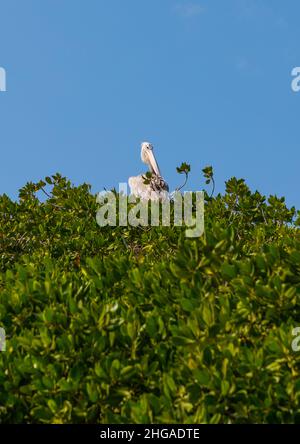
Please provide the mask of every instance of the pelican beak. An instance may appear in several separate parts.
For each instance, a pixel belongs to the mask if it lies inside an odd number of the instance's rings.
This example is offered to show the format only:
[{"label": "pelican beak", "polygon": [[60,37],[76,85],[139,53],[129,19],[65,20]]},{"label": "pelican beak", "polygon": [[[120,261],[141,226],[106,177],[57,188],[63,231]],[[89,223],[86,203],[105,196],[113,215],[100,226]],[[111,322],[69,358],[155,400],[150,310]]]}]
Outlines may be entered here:
[{"label": "pelican beak", "polygon": [[149,161],[149,165],[152,172],[153,173],[157,175],[157,176],[161,176],[161,174],[156,160],[154,155],[153,150],[148,150],[147,152]]}]

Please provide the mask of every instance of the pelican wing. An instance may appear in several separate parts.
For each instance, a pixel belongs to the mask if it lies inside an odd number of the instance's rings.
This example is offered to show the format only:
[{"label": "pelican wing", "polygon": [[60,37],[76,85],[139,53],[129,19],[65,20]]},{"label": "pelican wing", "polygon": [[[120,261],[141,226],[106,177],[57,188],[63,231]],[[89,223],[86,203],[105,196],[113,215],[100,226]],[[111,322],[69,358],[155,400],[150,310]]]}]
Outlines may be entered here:
[{"label": "pelican wing", "polygon": [[134,195],[139,198],[143,200],[169,200],[168,186],[165,183],[166,187],[158,189],[159,188],[153,187],[153,183],[145,184],[144,181],[145,180],[143,175],[134,177],[130,177],[128,181],[130,189],[130,194]]}]

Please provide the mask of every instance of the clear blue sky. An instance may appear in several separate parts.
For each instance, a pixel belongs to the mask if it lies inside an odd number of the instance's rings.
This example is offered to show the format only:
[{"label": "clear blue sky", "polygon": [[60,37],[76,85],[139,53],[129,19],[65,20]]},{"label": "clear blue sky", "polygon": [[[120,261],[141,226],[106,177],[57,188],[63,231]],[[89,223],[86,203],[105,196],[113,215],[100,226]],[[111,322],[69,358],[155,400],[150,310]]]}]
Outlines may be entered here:
[{"label": "clear blue sky", "polygon": [[0,94],[0,192],[16,198],[18,189],[28,181],[34,181],[56,172],[66,175],[76,184],[89,182],[95,192],[112,187],[146,170],[140,159],[140,142],[148,140],[154,144],[158,161],[164,176],[172,189],[182,181],[175,168],[183,161],[191,163],[192,171],[188,189],[202,189],[204,185],[201,170],[206,164],[214,167],[218,191],[224,191],[224,181],[232,176],[243,177],[253,190],[257,189],[265,194],[285,195],[289,205],[295,205],[300,209],[299,177],[300,155],[299,144],[300,94],[291,91],[291,69],[300,65],[300,0],[115,0],[0,0],[0,65],[7,71],[7,92]]}]

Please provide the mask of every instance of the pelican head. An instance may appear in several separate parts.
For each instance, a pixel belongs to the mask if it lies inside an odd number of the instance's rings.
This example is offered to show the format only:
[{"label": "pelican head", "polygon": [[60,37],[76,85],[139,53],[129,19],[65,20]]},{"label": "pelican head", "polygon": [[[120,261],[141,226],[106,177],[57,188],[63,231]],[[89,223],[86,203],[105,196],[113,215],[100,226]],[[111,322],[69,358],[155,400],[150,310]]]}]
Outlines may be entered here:
[{"label": "pelican head", "polygon": [[143,142],[141,145],[141,158],[143,162],[149,166],[152,173],[160,177],[161,177],[161,174],[156,160],[153,151],[153,146],[151,143],[147,142]]}]

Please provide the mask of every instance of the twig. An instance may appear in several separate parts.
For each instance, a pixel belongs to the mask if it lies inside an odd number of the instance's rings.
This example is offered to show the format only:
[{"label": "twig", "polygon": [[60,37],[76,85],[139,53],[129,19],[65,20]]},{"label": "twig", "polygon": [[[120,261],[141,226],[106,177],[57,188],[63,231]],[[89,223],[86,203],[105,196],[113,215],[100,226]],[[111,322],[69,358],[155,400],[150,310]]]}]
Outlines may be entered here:
[{"label": "twig", "polygon": [[41,189],[44,194],[49,198],[52,198],[52,196],[47,193],[43,187]]},{"label": "twig", "polygon": [[[53,203],[48,201],[49,204],[56,208],[61,209],[67,211],[68,211],[68,209],[59,205]],[[48,193],[43,189],[45,188],[41,188],[41,189],[46,196],[50,199],[54,198]]]},{"label": "twig", "polygon": [[214,193],[215,189],[215,181],[213,175],[211,178],[213,184],[213,188],[211,193],[210,198],[211,199]]},{"label": "twig", "polygon": [[176,191],[180,191],[183,187],[184,189],[185,184],[186,185],[188,178],[188,173],[185,172],[185,180],[184,184],[180,187],[176,188],[175,192]]}]

